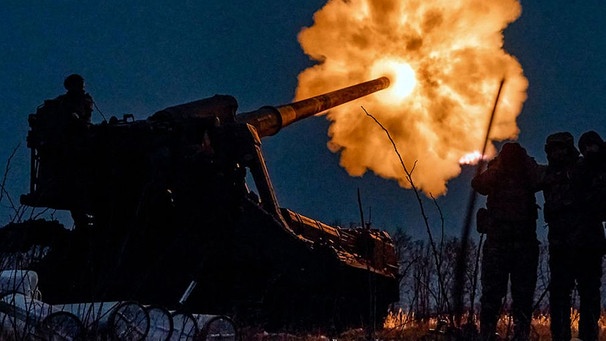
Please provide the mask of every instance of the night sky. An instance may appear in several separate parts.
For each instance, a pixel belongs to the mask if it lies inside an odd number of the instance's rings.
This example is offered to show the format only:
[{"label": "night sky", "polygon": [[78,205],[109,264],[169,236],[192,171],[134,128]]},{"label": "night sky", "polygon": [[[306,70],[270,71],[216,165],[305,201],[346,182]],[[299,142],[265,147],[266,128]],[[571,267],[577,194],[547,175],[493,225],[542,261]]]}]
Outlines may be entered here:
[{"label": "night sky", "polygon": [[[85,76],[88,91],[105,117],[133,114],[138,120],[166,107],[219,94],[230,94],[238,100],[240,113],[266,106],[292,102],[299,72],[314,64],[302,51],[296,37],[302,27],[313,25],[313,14],[325,4],[324,0],[257,1],[242,5],[242,1],[146,1],[144,5],[128,4],[122,1],[52,1],[10,0],[4,2],[0,14],[0,73],[1,161],[3,167],[14,148],[18,146],[6,180],[6,189],[16,204],[20,194],[28,192],[29,151],[26,147],[27,117],[43,100],[63,94],[63,78],[73,72]],[[505,50],[518,59],[529,82],[528,97],[518,121],[520,129],[519,142],[541,163],[546,162],[543,150],[544,139],[551,133],[566,130],[577,136],[591,128],[606,136],[605,98],[606,82],[606,28],[603,24],[606,6],[601,0],[587,0],[582,2],[534,0],[522,2],[522,16],[505,30]],[[350,177],[339,165],[339,156],[326,149],[328,122],[324,117],[314,117],[284,129],[278,135],[263,139],[263,150],[280,205],[328,223],[339,223],[345,226],[359,221],[357,190],[361,192],[365,216],[375,226],[392,231],[399,227],[420,238],[427,236],[413,191],[400,188],[395,181],[382,179],[369,172],[362,177]],[[470,190],[469,182],[474,169],[466,166],[461,176],[449,182],[447,194],[436,199],[443,213],[447,234],[459,235]],[[440,221],[433,202],[423,197],[433,231],[439,231]],[[0,203],[0,223],[8,222],[14,213],[5,194]],[[102,116],[97,109],[93,114],[93,123],[102,122]],[[545,231],[540,220],[539,231]]]}]

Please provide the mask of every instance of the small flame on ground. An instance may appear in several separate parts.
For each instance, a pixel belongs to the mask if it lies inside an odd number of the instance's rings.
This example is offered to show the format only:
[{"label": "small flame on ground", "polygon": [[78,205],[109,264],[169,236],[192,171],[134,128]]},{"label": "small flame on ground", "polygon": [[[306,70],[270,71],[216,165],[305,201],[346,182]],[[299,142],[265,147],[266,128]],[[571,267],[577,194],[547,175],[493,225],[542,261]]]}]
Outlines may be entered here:
[{"label": "small flame on ground", "polygon": [[327,112],[330,122],[328,147],[331,151],[340,153],[340,163],[351,176],[360,176],[369,170],[382,177],[396,179],[402,187],[411,188],[391,142],[380,127],[363,112],[361,105],[387,129],[408,169],[415,168],[412,176],[415,186],[427,194],[438,195],[446,193],[446,182],[461,173],[460,157],[484,145],[486,132],[501,79],[505,79],[485,153],[489,159],[497,152],[491,141],[515,140],[519,132],[516,121],[526,97],[527,81],[517,60],[503,50],[503,30],[521,14],[520,0],[487,1],[483,0],[329,0],[324,7],[314,14],[314,24],[300,31],[299,40],[304,52],[319,63],[300,73],[295,101],[387,75],[393,84],[389,88]]},{"label": "small flame on ground", "polygon": [[[430,329],[435,329],[440,319],[435,317],[423,318],[425,319],[417,318],[413,312],[408,312],[401,309],[394,311],[389,311],[382,328],[393,331],[396,330],[406,330],[415,329],[420,330],[423,335]],[[550,329],[550,315],[545,312],[535,311],[531,319],[532,330],[539,340],[550,339],[551,334]],[[502,335],[513,335],[513,317],[507,312],[500,315],[497,324],[497,332]],[[572,334],[578,334],[580,311],[575,308],[571,308],[570,317]],[[601,335],[606,332],[606,314],[602,313],[598,321],[598,326]],[[462,324],[465,325],[468,321],[469,315],[464,314]],[[475,318],[472,322],[477,330],[479,321]]]}]

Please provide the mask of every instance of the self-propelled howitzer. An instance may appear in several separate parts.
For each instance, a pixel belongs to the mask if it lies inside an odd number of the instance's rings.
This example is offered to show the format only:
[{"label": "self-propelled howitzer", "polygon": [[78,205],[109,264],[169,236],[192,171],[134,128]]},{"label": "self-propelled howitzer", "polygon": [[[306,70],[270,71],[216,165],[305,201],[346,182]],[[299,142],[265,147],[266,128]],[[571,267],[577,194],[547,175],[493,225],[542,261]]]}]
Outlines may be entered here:
[{"label": "self-propelled howitzer", "polygon": [[[23,249],[35,244],[48,246],[48,254],[32,263],[39,276],[40,289],[49,303],[63,303],[108,300],[136,300],[144,304],[160,304],[173,309],[186,309],[196,313],[230,314],[243,323],[263,324],[269,328],[297,328],[358,326],[385,315],[388,304],[398,300],[397,262],[392,240],[386,232],[368,228],[347,229],[328,225],[279,206],[262,156],[260,138],[274,134],[289,124],[385,88],[390,84],[386,77],[374,80],[294,103],[236,115],[237,103],[233,97],[221,95],[164,109],[143,120],[134,120],[131,116],[86,126],[75,125],[62,117],[60,104],[47,101],[30,118],[28,145],[32,150],[32,172],[30,193],[21,197],[22,203],[31,206],[70,210],[76,227],[72,230],[55,227],[50,234],[41,221],[31,221],[3,229],[13,236],[12,249]],[[254,184],[246,184],[246,174],[251,174]]]}]

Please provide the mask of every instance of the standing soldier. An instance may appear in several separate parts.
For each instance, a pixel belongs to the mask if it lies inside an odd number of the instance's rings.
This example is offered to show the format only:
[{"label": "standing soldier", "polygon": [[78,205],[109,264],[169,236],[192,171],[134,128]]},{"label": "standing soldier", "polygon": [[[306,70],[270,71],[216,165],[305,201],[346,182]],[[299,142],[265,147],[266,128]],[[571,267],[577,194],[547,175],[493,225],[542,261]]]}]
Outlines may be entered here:
[{"label": "standing soldier", "polygon": [[[71,74],[65,78],[63,84],[67,92],[55,99],[59,106],[60,134],[62,134],[62,144],[65,171],[62,175],[67,179],[65,189],[74,198],[83,198],[82,193],[87,193],[90,189],[90,174],[91,169],[88,142],[88,130],[90,126],[94,102],[92,96],[85,91],[84,78],[78,74]],[[91,227],[93,217],[88,211],[89,203],[83,199],[73,203],[70,210],[76,228]]]},{"label": "standing soldier", "polygon": [[549,260],[551,277],[550,292],[550,307],[552,340],[571,340],[571,296],[576,282],[580,298],[579,337],[584,340],[598,340],[598,327],[597,323],[600,313],[600,295],[601,261],[604,238],[601,221],[592,212],[591,206],[586,198],[592,193],[589,183],[591,179],[585,160],[579,159],[579,151],[575,148],[573,137],[569,132],[560,132],[548,136],[545,147],[548,163],[542,176],[541,185],[545,201],[544,212],[545,220],[549,227],[548,237],[549,245]]},{"label": "standing soldier", "polygon": [[528,340],[529,336],[533,299],[536,284],[539,249],[536,231],[537,208],[535,194],[538,190],[537,177],[537,164],[518,143],[506,143],[502,148],[497,158],[491,161],[487,169],[472,180],[472,187],[480,194],[487,195],[488,225],[481,231],[486,233],[487,238],[483,248],[482,269],[481,275],[482,287],[480,322],[480,335],[482,340],[495,340],[496,326],[504,297],[506,296],[508,281],[511,280],[512,312],[514,320],[514,340]]},{"label": "standing soldier", "polygon": [[581,212],[578,228],[572,240],[577,244],[573,246],[574,255],[572,259],[578,263],[572,265],[578,270],[581,266],[585,270],[578,273],[577,281],[579,294],[581,298],[580,307],[579,338],[583,340],[598,340],[599,334],[598,322],[601,312],[601,296],[600,292],[602,271],[602,262],[606,241],[603,228],[603,222],[605,218],[606,182],[606,150],[602,138],[594,131],[588,131],[579,138],[578,146],[582,156],[574,173],[573,178]]}]

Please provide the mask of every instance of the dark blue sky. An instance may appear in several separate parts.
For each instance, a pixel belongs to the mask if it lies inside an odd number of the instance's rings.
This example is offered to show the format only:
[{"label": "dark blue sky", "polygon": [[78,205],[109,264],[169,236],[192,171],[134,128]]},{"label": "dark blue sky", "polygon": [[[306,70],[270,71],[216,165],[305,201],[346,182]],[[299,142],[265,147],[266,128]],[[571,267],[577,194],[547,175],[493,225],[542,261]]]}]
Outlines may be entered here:
[{"label": "dark blue sky", "polygon": [[[0,161],[4,165],[14,147],[20,144],[16,157],[12,160],[7,189],[15,201],[28,189],[29,151],[26,147],[27,117],[43,100],[63,93],[62,80],[69,73],[80,73],[86,78],[87,88],[106,117],[130,113],[140,120],[165,107],[219,94],[230,94],[237,98],[241,112],[290,102],[294,96],[298,73],[313,64],[298,45],[297,36],[302,27],[313,24],[313,13],[324,5],[324,0],[258,1],[243,5],[241,1],[148,1],[143,5],[126,4],[122,1],[9,1],[4,2],[0,17],[1,70],[0,95],[1,140]],[[529,81],[528,97],[518,121],[521,131],[519,140],[539,162],[545,162],[543,143],[548,133],[569,130],[577,137],[590,128],[606,135],[606,118],[604,114],[606,85],[606,29],[603,25],[606,9],[602,1],[522,0],[522,16],[505,30],[505,49],[519,60]],[[401,226],[420,238],[425,236],[417,202],[412,192],[400,188],[396,183],[367,174],[361,178],[350,177],[339,165],[339,157],[326,148],[328,123],[324,117],[315,117],[290,127],[263,141],[263,149],[279,202],[283,206],[328,223],[359,221],[356,192],[360,188],[367,218],[371,209],[373,225],[391,230]],[[449,193],[437,200],[443,211],[448,233],[458,235],[469,195],[469,182],[472,169],[467,168],[461,176],[448,184]],[[5,197],[0,203],[0,223],[8,221],[12,212]],[[432,213],[429,221],[436,232],[440,226],[440,220]],[[424,203],[428,212],[436,212],[433,203],[427,199]],[[92,121],[101,122],[102,116],[95,110]]]}]

